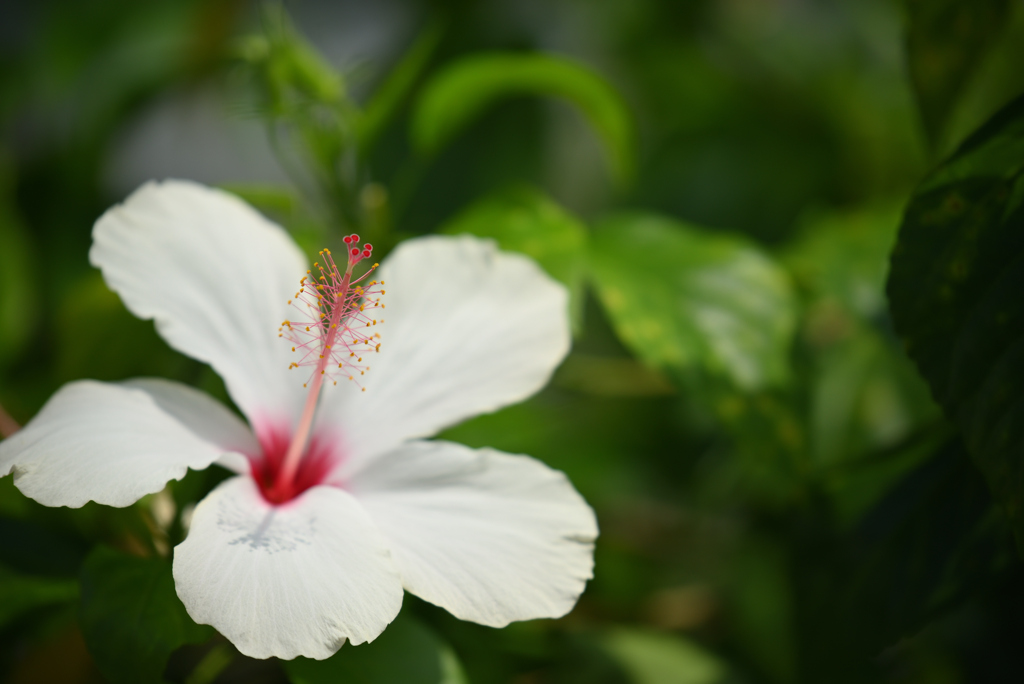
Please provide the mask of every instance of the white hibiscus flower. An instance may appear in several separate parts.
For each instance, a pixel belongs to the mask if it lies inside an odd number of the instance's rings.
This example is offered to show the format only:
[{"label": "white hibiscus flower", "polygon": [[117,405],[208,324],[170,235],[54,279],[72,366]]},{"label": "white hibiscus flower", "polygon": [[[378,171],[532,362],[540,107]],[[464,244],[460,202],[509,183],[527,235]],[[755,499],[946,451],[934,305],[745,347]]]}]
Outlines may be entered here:
[{"label": "white hibiscus flower", "polygon": [[[431,237],[406,241],[372,275],[381,281],[356,286],[328,261],[324,275],[295,298],[307,261],[285,232],[232,195],[184,181],[147,184],[97,220],[90,258],[134,315],[153,320],[170,346],[214,367],[249,425],[208,395],[167,380],[141,379],[118,383],[76,381],[60,389],[26,427],[0,444],[0,474],[12,473],[21,492],[46,505],[80,507],[88,501],[125,507],[187,473],[217,463],[236,472],[196,506],[187,539],[173,550],[173,573],[178,594],[194,620],[214,626],[248,656],[327,658],[347,640],[355,644],[374,640],[398,614],[404,589],[466,620],[497,627],[517,620],[562,616],[572,608],[592,574],[596,517],[564,475],[531,458],[423,439],[463,419],[522,400],[542,387],[569,347],[565,290],[529,260],[472,237]],[[386,282],[386,326],[375,326],[356,309],[376,304]],[[296,306],[313,315],[310,333],[292,319]],[[370,251],[353,243],[355,261]]]}]

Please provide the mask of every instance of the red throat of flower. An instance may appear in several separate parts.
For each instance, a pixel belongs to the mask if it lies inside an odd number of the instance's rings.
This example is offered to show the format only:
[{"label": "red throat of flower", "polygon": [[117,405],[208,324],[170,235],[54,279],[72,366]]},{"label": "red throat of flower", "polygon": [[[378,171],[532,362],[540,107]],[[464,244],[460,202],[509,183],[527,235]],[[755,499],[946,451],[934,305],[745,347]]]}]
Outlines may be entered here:
[{"label": "red throat of flower", "polygon": [[373,248],[369,243],[359,246],[359,236],[354,234],[344,238],[348,254],[344,271],[339,269],[329,249],[319,251],[321,259],[300,281],[300,290],[287,302],[299,312],[295,318],[283,321],[277,333],[291,345],[296,358],[289,366],[292,371],[311,366],[313,372],[302,382],[308,393],[303,412],[284,456],[278,460],[280,466],[272,477],[259,480],[265,497],[274,504],[287,501],[319,482],[306,482],[307,478],[296,478],[300,463],[306,454],[318,399],[325,380],[337,385],[339,379],[351,381],[365,390],[360,380],[371,369],[366,360],[380,349],[380,336],[375,327],[384,320],[374,317],[385,308],[379,297],[385,293],[383,281],[363,282],[379,267],[376,262],[359,277],[353,277],[354,268],[362,260],[371,257]]}]

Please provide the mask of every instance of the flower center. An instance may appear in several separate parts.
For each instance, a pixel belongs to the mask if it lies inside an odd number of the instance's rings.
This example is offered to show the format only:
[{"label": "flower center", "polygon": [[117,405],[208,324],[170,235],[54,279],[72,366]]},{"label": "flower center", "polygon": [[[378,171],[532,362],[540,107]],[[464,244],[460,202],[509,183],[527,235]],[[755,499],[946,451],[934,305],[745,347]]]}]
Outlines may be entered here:
[{"label": "flower center", "polygon": [[287,449],[278,462],[279,467],[264,494],[273,503],[287,501],[312,484],[297,490],[301,462],[315,458],[313,444],[307,449],[318,399],[325,380],[337,385],[338,378],[355,382],[365,392],[360,380],[371,367],[363,360],[380,349],[380,336],[375,327],[384,320],[373,318],[377,311],[386,308],[378,296],[384,294],[383,281],[374,280],[363,286],[363,282],[379,265],[375,263],[360,276],[353,277],[354,268],[362,260],[372,255],[372,246],[368,243],[360,248],[358,234],[343,238],[348,251],[345,271],[339,269],[329,249],[318,252],[324,264],[318,263],[300,280],[300,290],[287,302],[298,311],[296,318],[283,321],[277,333],[288,342],[296,357],[288,369],[313,368],[303,384],[309,390],[303,411]]},{"label": "flower center", "polygon": [[280,477],[282,469],[291,441],[289,429],[264,430],[259,436],[262,455],[249,458],[252,475],[264,498],[272,504],[280,504],[288,502],[310,488],[322,483],[338,460],[337,445],[321,435],[314,434],[309,438],[307,447],[292,478],[286,482]]}]

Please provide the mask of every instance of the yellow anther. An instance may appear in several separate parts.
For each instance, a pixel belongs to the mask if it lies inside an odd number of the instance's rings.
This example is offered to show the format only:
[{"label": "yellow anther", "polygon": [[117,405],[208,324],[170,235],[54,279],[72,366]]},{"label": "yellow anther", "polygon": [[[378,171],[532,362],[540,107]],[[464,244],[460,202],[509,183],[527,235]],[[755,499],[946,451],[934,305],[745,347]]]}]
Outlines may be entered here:
[{"label": "yellow anther", "polygon": [[379,352],[380,346],[381,346],[379,342],[377,345],[376,343],[375,351]]},{"label": "yellow anther", "polygon": [[350,377],[347,379],[352,380],[355,378],[353,376],[348,376]]},{"label": "yellow anther", "polygon": [[294,346],[291,349],[292,352],[295,352],[296,350]]},{"label": "yellow anther", "polygon": [[325,370],[322,370],[321,373],[321,375],[324,375],[325,374]]},{"label": "yellow anther", "polygon": [[310,331],[310,327],[308,326],[306,326],[305,329],[306,331]]},{"label": "yellow anther", "polygon": [[364,388],[361,388],[362,393],[363,392],[367,391],[366,390],[365,386]]},{"label": "yellow anther", "polygon": [[319,358],[321,359],[325,357],[321,354],[320,356],[319,354]]},{"label": "yellow anther", "polygon": [[357,357],[357,362],[361,362],[362,360],[362,359],[360,356],[358,359]]}]

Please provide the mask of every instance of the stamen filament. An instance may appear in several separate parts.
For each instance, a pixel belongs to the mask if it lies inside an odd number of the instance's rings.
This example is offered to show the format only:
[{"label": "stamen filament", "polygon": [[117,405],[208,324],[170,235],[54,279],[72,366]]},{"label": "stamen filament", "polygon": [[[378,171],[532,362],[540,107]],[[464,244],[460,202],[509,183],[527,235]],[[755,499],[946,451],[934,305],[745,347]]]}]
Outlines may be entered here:
[{"label": "stamen filament", "polygon": [[[363,353],[379,350],[379,335],[356,332],[355,327],[363,328],[363,323],[373,320],[362,313],[366,300],[376,307],[380,300],[367,300],[380,290],[375,280],[367,287],[359,284],[378,267],[376,263],[359,278],[352,278],[356,263],[372,255],[372,246],[367,244],[362,248],[357,247],[358,235],[345,237],[348,253],[347,266],[342,277],[329,249],[319,252],[324,263],[316,262],[300,283],[301,288],[295,297],[294,305],[307,321],[284,320],[278,331],[280,336],[287,338],[293,352],[302,352],[299,361],[290,363],[289,369],[313,365],[315,370],[303,386],[309,389],[305,403],[287,450],[267,492],[273,501],[287,501],[294,495],[294,488],[304,455],[310,442],[318,401],[326,378],[336,385],[335,373],[343,372],[352,381],[356,370],[361,374],[370,367],[361,365]],[[358,356],[354,364],[348,356]],[[313,274],[317,269],[320,273],[319,278]]]},{"label": "stamen filament", "polygon": [[[321,353],[300,420],[284,460],[275,486],[286,488],[290,487],[309,438],[318,399],[322,387],[329,356]],[[352,271],[355,264],[350,261],[341,284],[332,310],[331,325],[324,345],[329,349],[337,334],[337,325],[345,308],[343,304],[348,294]]]}]

